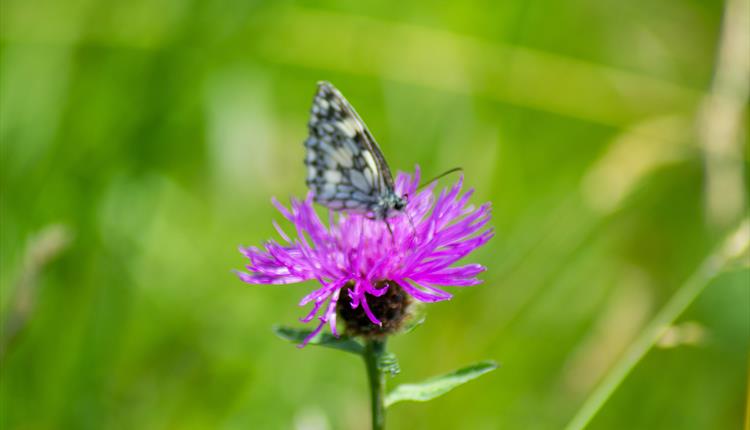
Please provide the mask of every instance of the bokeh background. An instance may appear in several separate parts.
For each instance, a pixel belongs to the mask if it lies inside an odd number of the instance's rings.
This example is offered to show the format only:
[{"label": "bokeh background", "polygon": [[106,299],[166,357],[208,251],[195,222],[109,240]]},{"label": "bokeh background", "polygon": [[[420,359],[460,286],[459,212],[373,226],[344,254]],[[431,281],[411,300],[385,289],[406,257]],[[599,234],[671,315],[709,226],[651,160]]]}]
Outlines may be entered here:
[{"label": "bokeh background", "polygon": [[[391,383],[415,381],[484,359],[496,359],[503,367],[430,403],[399,403],[388,412],[390,429],[559,429],[567,426],[657,315],[688,290],[685,311],[671,312],[655,343],[596,411],[588,429],[740,429],[747,404],[750,286],[747,260],[733,258],[747,245],[747,230],[729,256],[721,243],[747,215],[748,1],[633,0],[411,2],[130,0],[2,0],[0,12],[1,274],[0,428],[9,429],[368,429],[369,411],[363,364],[350,355],[314,347],[299,350],[271,334],[274,323],[301,326],[296,320],[307,312],[295,304],[313,285],[254,287],[241,283],[231,271],[246,264],[236,248],[276,237],[270,220],[280,218],[269,201],[305,195],[302,143],[315,82],[325,78],[339,87],[367,122],[394,170],[410,170],[418,163],[428,175],[461,165],[478,202],[492,201],[496,238],[471,258],[487,266],[484,285],[458,290],[453,301],[429,306],[425,325],[390,342],[403,370]],[[709,257],[719,262],[707,272],[700,268]]]}]

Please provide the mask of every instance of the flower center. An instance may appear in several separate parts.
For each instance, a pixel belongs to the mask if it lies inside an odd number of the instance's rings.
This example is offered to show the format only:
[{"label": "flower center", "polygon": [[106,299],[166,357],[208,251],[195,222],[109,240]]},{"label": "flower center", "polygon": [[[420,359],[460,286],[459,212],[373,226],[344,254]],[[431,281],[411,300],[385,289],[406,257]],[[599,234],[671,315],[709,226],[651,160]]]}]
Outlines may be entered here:
[{"label": "flower center", "polygon": [[409,314],[409,307],[412,298],[395,282],[386,280],[375,282],[375,288],[381,289],[387,286],[387,291],[380,297],[366,294],[367,302],[372,313],[382,322],[382,326],[375,325],[370,320],[363,309],[362,303],[355,310],[351,306],[351,300],[347,291],[354,287],[352,283],[347,286],[337,304],[337,312],[346,327],[346,332],[351,335],[368,337],[389,335],[398,331]]}]

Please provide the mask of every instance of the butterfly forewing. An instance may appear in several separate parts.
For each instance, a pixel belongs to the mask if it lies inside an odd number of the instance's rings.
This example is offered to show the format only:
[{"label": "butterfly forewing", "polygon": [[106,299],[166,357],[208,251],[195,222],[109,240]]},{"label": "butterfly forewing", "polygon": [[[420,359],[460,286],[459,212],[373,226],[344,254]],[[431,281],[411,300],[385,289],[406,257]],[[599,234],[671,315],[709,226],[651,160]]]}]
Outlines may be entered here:
[{"label": "butterfly forewing", "polygon": [[309,125],[309,135],[305,143],[307,150],[305,162],[307,166],[307,184],[313,192],[315,201],[332,209],[364,213],[375,211],[383,195],[393,194],[393,182],[390,171],[377,144],[365,125],[351,106],[333,86],[326,82],[320,82],[313,101]]}]

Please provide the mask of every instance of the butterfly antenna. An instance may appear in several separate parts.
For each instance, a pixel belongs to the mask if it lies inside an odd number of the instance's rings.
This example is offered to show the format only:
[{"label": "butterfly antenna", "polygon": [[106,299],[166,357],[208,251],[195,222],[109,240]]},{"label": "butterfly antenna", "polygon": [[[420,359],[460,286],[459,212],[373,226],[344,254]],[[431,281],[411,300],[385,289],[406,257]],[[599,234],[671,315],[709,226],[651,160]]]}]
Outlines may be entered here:
[{"label": "butterfly antenna", "polygon": [[417,191],[445,176],[452,173],[457,172],[463,171],[464,170],[460,167],[457,167],[450,169],[434,177],[428,181],[422,183],[417,189]]}]

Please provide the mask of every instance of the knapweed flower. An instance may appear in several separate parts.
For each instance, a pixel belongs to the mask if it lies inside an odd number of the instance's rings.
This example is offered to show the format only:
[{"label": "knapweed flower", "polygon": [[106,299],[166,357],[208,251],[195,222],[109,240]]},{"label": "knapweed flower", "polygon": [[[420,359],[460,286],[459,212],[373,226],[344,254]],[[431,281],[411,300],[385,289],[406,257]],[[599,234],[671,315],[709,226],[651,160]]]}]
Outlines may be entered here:
[{"label": "knapweed flower", "polygon": [[[490,219],[490,204],[473,207],[469,202],[473,189],[461,194],[463,178],[435,197],[435,183],[418,191],[420,176],[418,166],[413,176],[403,173],[397,174],[395,190],[409,199],[404,213],[387,220],[390,230],[385,221],[368,219],[364,216],[329,212],[329,224],[325,224],[315,212],[311,194],[303,201],[293,199],[289,210],[274,199],[274,205],[295,228],[296,236],[289,236],[274,220],[274,225],[284,242],[268,241],[262,249],[255,247],[239,248],[250,261],[246,272],[236,272],[243,281],[253,284],[287,284],[316,279],[322,286],[301,299],[299,306],[312,305],[312,309],[302,321],[308,323],[318,316],[319,324],[302,345],[319,333],[327,322],[335,336],[337,312],[348,322],[356,320],[358,315],[376,329],[389,324],[382,320],[403,318],[404,310],[397,305],[411,297],[419,302],[435,302],[449,299],[453,296],[439,287],[446,286],[472,286],[481,282],[476,276],[486,269],[478,264],[453,265],[489,240],[493,234],[491,229],[485,228]],[[386,334],[382,331],[358,330],[357,334],[375,333]]]}]

